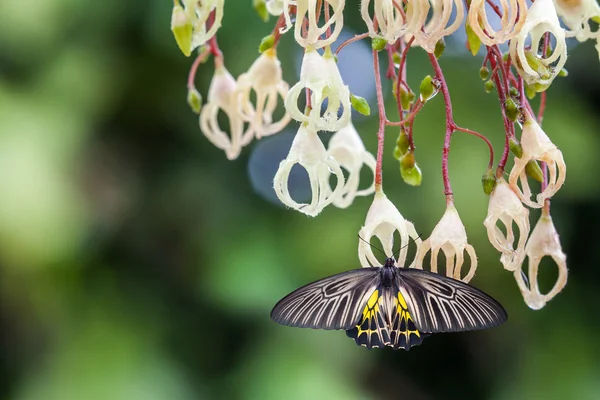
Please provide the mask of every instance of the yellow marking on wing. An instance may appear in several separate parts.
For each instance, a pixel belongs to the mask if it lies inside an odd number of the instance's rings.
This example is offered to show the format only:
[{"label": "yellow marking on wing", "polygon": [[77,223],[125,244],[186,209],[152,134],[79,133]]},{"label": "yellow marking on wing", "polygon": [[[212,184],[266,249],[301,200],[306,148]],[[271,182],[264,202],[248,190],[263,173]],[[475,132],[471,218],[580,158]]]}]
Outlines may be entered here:
[{"label": "yellow marking on wing", "polygon": [[414,330],[409,329],[409,320],[414,326],[414,322],[408,310],[407,304],[404,298],[400,292],[398,292],[397,299],[398,303],[397,304],[397,311],[399,315],[398,325],[399,329],[403,320],[404,320],[407,329],[403,330],[397,329],[401,334],[405,335],[408,340],[411,333],[413,333],[419,337],[421,336],[419,331],[415,328]]},{"label": "yellow marking on wing", "polygon": [[377,302],[379,298],[379,291],[377,290],[375,290],[369,299],[367,303],[367,308],[372,309],[373,309]]}]

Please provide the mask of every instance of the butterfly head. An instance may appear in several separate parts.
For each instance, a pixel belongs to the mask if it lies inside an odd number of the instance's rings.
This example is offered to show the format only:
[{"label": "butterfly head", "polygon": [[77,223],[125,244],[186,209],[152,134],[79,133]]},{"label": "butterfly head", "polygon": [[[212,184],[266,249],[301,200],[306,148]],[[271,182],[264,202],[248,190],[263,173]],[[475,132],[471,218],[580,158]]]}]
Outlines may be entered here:
[{"label": "butterfly head", "polygon": [[387,268],[396,267],[396,261],[394,257],[390,257],[386,259],[384,266],[384,268]]}]

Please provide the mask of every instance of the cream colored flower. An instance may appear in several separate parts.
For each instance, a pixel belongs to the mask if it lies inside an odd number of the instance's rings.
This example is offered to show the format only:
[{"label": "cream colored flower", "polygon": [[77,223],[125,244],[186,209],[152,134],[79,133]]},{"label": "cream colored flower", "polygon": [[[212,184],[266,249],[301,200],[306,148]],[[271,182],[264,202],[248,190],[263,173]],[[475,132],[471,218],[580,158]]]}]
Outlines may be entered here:
[{"label": "cream colored flower", "polygon": [[[394,235],[397,231],[400,237],[400,242],[397,247],[400,249],[397,262],[400,267],[404,267],[406,263],[408,249],[411,239],[415,244],[418,252],[421,244],[421,240],[416,231],[413,224],[409,221],[405,220],[397,209],[381,190],[376,190],[373,202],[367,214],[365,223],[359,233],[358,255],[362,267],[381,266],[383,265],[374,254],[370,241],[373,236],[377,237],[383,247],[386,257],[392,257],[394,254]],[[410,266],[414,266],[415,262],[414,259]]]},{"label": "cream colored flower", "polygon": [[[257,139],[280,132],[292,119],[286,111],[279,121],[273,121],[273,113],[277,106],[279,97],[284,101],[290,87],[282,78],[282,72],[280,62],[274,49],[270,49],[261,54],[248,71],[239,77],[237,83],[239,95],[239,103],[244,120],[251,124],[250,134],[254,134]],[[251,93],[254,92],[256,98],[254,107],[251,101]],[[249,142],[248,138],[244,138],[243,143]]]},{"label": "cream colored flower", "polygon": [[340,208],[346,208],[350,206],[356,196],[364,196],[372,194],[375,190],[374,179],[367,189],[358,190],[361,170],[364,166],[368,166],[375,176],[376,161],[373,155],[367,151],[358,133],[351,122],[332,136],[328,145],[328,154],[334,158],[339,164],[343,168],[349,173],[343,189],[339,196],[334,200],[333,204]]},{"label": "cream colored flower", "polygon": [[[476,253],[472,245],[468,244],[466,230],[454,206],[449,204],[443,216],[433,230],[430,237],[424,241],[416,257],[416,268],[423,269],[423,261],[427,253],[431,250],[431,272],[438,273],[437,265],[439,252],[441,249],[444,254],[446,261],[446,276],[468,283],[474,276],[478,265]],[[466,251],[470,260],[470,266],[463,278],[462,268]]]},{"label": "cream colored flower", "polygon": [[[350,94],[348,86],[344,84],[333,55],[328,49],[323,57],[315,49],[306,49],[301,68],[300,81],[290,89],[285,101],[285,106],[291,117],[300,122],[305,122],[309,124],[310,129],[316,130],[337,131],[348,125],[351,115]],[[311,93],[310,99],[312,108],[307,115],[298,107],[299,97],[305,95],[307,88]],[[324,101],[328,100],[326,110],[321,114]],[[342,115],[338,115],[340,108],[342,109]]]},{"label": "cream colored flower", "polygon": [[527,4],[525,0],[497,0],[502,11],[502,15],[500,23],[500,29],[496,30],[490,24],[486,11],[486,0],[473,0],[469,8],[468,19],[469,24],[474,33],[478,36],[483,44],[490,46],[504,43],[508,40],[511,40],[521,29],[526,20],[527,10]]},{"label": "cream colored flower", "polygon": [[[282,161],[274,178],[274,190],[281,202],[287,206],[313,217],[319,214],[325,207],[333,202],[342,192],[344,185],[344,174],[335,159],[328,155],[326,150],[315,130],[311,130],[306,124],[302,124],[295,137],[288,155],[286,159]],[[310,183],[312,198],[309,204],[296,202],[290,195],[288,185],[288,180],[292,167],[297,164],[301,165],[307,171]],[[333,172],[337,179],[336,187],[331,191],[330,178]]]},{"label": "cream colored flower", "polygon": [[[462,0],[413,0],[408,4],[413,3],[414,10],[419,16],[420,25],[416,27],[415,31],[407,36],[407,42],[414,34],[415,40],[415,44],[420,46],[428,52],[433,53],[436,45],[439,40],[454,33],[460,27],[464,20],[464,6]],[[452,12],[455,11],[455,18],[451,23]]]},{"label": "cream colored flower", "polygon": [[284,0],[266,0],[265,4],[266,4],[267,11],[272,15],[275,16],[279,16],[283,13],[284,7]]},{"label": "cream colored flower", "polygon": [[569,29],[566,35],[576,37],[580,42],[595,37],[595,32],[593,32],[590,23],[591,18],[600,16],[600,7],[596,0],[554,0],[554,4],[558,15],[564,23]]},{"label": "cream colored flower", "polygon": [[[505,269],[510,271],[514,271],[520,267],[525,257],[525,247],[530,230],[529,217],[529,210],[522,203],[518,196],[517,196],[502,177],[497,182],[496,186],[490,197],[487,217],[484,221],[490,243],[501,253],[501,261]],[[519,239],[515,247],[515,236],[513,230],[513,223],[519,228]],[[499,222],[505,226],[506,234],[503,233],[498,226]]]},{"label": "cream colored flower", "polygon": [[[284,32],[290,29],[294,25],[295,40],[301,46],[306,48],[310,47],[316,49],[324,47],[329,45],[336,41],[343,27],[343,12],[345,5],[345,0],[287,0],[283,0],[283,12],[286,22],[286,26],[281,30]],[[329,19],[325,20],[323,24],[319,26],[318,14],[325,14],[321,10],[317,10],[317,5],[322,3],[324,8],[328,7],[332,10]],[[296,5],[296,23],[292,24],[289,8],[290,5]],[[303,32],[303,21],[308,20],[304,35]],[[328,37],[324,37],[330,27],[332,34]]]},{"label": "cream colored flower", "polygon": [[[415,0],[409,1],[405,11],[402,12],[395,6],[402,3],[397,0],[363,0],[361,3],[361,15],[368,28],[371,38],[381,38],[392,44],[396,42],[398,38],[415,32],[424,25],[428,13],[419,13],[420,8],[419,5],[429,6],[428,0]],[[375,29],[374,22],[375,18],[379,28]],[[373,18],[370,11],[371,4],[373,9]]]},{"label": "cream colored flower", "polygon": [[[519,74],[523,77],[527,84],[533,86],[539,91],[548,87],[563,67],[567,58],[567,49],[565,31],[562,29],[552,0],[536,0],[529,9],[525,23],[516,37],[510,42],[510,55]],[[555,38],[555,44],[551,55],[547,57],[542,53],[541,40],[547,31]],[[530,50],[526,50],[528,36],[532,45]]]},{"label": "cream colored flower", "polygon": [[[216,62],[215,72],[210,85],[207,104],[203,106],[200,116],[200,128],[204,135],[217,147],[225,151],[227,158],[231,160],[238,157],[243,146],[248,143],[244,141],[252,138],[252,127],[248,126],[246,130],[244,121],[240,112],[240,106],[238,98],[236,81],[227,70],[218,58]],[[221,111],[228,117],[230,133],[228,134],[221,129],[218,120],[219,111]],[[250,110],[251,105],[247,105],[243,107]]]},{"label": "cream colored flower", "polygon": [[[544,205],[544,201],[552,197],[561,188],[565,181],[566,175],[566,165],[564,161],[562,153],[550,140],[529,112],[525,111],[525,119],[521,139],[521,143],[523,151],[522,157],[519,158],[515,157],[515,162],[509,177],[509,183],[511,187],[523,203],[533,208],[540,208]],[[538,195],[535,203],[531,199],[531,190],[529,185],[525,168],[527,164],[530,160],[544,161],[547,165],[549,173],[547,187]],[[521,184],[522,190],[518,185],[519,179]]]},{"label": "cream colored flower", "polygon": [[[181,36],[175,35],[180,48],[185,55],[189,56],[194,49],[204,44],[213,37],[221,26],[224,10],[224,0],[182,0],[184,13],[181,13],[180,0],[176,0],[177,3],[174,9],[172,20],[172,30],[176,33],[177,27],[183,26],[184,22],[192,26],[192,34],[190,38],[189,35]],[[208,30],[206,24],[210,15],[214,10],[214,21]]]},{"label": "cream colored flower", "polygon": [[[531,234],[526,246],[526,252],[528,259],[528,283],[524,275],[522,269],[520,268],[514,272],[514,276],[526,303],[532,309],[537,310],[542,308],[566,286],[568,272],[566,262],[566,256],[562,250],[558,234],[553,224],[551,216],[543,213],[540,219]],[[558,271],[558,277],[552,289],[546,294],[541,294],[538,283],[538,275],[540,262],[546,256],[551,257],[557,265]]]}]

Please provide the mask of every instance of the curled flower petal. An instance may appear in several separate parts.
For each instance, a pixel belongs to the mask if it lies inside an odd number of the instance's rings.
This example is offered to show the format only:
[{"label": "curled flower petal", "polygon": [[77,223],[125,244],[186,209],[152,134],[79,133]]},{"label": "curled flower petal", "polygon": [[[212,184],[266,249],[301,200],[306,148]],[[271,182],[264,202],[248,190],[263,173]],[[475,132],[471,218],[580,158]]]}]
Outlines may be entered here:
[{"label": "curled flower petal", "polygon": [[[567,58],[567,49],[565,31],[562,29],[552,0],[536,0],[530,8],[523,26],[519,33],[510,43],[510,55],[519,74],[523,77],[527,84],[533,86],[537,85],[541,90],[548,87],[563,67]],[[555,37],[555,45],[551,55],[542,54],[541,39],[548,32]],[[526,55],[527,38],[531,38],[531,49]]]},{"label": "curled flower petal", "polygon": [[[383,265],[374,254],[370,241],[373,236],[377,237],[382,244],[386,257],[392,257],[394,254],[393,250],[394,244],[394,233],[398,231],[400,238],[398,264],[401,267],[405,266],[408,252],[408,245],[412,239],[415,243],[418,252],[421,244],[421,240],[412,223],[404,218],[393,204],[380,189],[375,194],[373,202],[367,214],[365,223],[359,233],[359,237],[358,254],[360,262],[363,267],[379,266]],[[415,263],[414,259],[409,267],[413,267]]]},{"label": "curled flower petal", "polygon": [[[184,53],[188,55],[196,48],[204,44],[213,37],[221,26],[224,10],[224,0],[205,0],[201,1],[195,0],[182,0],[186,21],[191,25],[192,31],[192,36],[186,35],[186,43],[182,42],[182,37],[177,38],[178,44]],[[172,26],[180,24],[184,17],[182,14],[172,20]],[[214,20],[208,30],[207,23],[209,17],[214,11]],[[181,4],[180,0],[176,0],[176,9],[180,9]]]},{"label": "curled flower petal", "polygon": [[502,15],[500,23],[500,29],[496,30],[490,24],[486,11],[486,0],[473,0],[469,8],[468,19],[470,27],[479,38],[484,45],[491,46],[504,43],[508,40],[511,40],[521,29],[526,20],[527,10],[527,4],[525,0],[497,0],[502,11]]},{"label": "curled flower petal", "polygon": [[[543,213],[540,219],[531,234],[526,246],[526,252],[528,259],[528,283],[524,275],[522,269],[520,268],[514,272],[514,276],[525,301],[530,308],[537,310],[542,308],[566,286],[568,272],[566,262],[566,255],[563,253],[558,234],[555,228],[550,215]],[[551,257],[557,265],[558,271],[558,277],[552,289],[546,294],[541,294],[538,283],[538,276],[540,261],[547,256]]]},{"label": "curled flower petal", "polygon": [[[487,217],[484,221],[490,243],[501,253],[501,261],[505,269],[510,271],[514,271],[520,267],[525,257],[525,247],[530,230],[529,217],[529,210],[522,203],[518,196],[517,196],[502,177],[497,182],[496,186],[490,197]],[[514,243],[515,239],[513,230],[513,222],[519,228],[519,240],[515,247]],[[498,222],[504,224],[506,231],[506,235],[498,228]]]},{"label": "curled flower petal", "polygon": [[[424,25],[427,14],[419,13],[419,7],[415,8],[414,3],[422,3],[428,7],[429,3],[425,0],[410,1],[407,5],[406,11],[398,9],[396,0],[363,0],[361,3],[361,15],[367,26],[369,33],[372,38],[381,38],[392,44],[396,42],[398,38],[416,32],[420,27]],[[374,20],[378,21],[376,30]],[[373,11],[371,15],[370,9],[372,4]]]},{"label": "curled flower petal", "polygon": [[[424,241],[416,258],[416,268],[423,269],[423,260],[427,253],[431,250],[431,272],[438,273],[437,265],[439,252],[441,249],[446,259],[446,276],[468,283],[474,276],[478,265],[476,253],[472,245],[468,244],[466,231],[457,211],[454,206],[449,205],[446,210],[443,216],[433,230],[430,237]],[[461,270],[465,259],[464,257],[466,251],[470,259],[470,268],[464,277],[462,277]]]},{"label": "curled flower petal", "polygon": [[[521,141],[523,152],[522,157],[518,158],[515,157],[515,162],[509,177],[509,184],[523,203],[533,208],[542,208],[545,200],[550,198],[561,188],[565,181],[566,175],[566,165],[564,161],[562,153],[550,140],[532,116],[526,110]],[[527,164],[530,160],[544,161],[547,165],[549,174],[547,187],[537,197],[536,203],[531,200],[531,193],[525,169]],[[517,186],[520,179],[522,190]]]},{"label": "curled flower petal", "polygon": [[[274,189],[281,202],[287,206],[313,217],[319,214],[325,207],[333,202],[342,192],[344,185],[344,175],[336,160],[329,156],[316,131],[308,129],[306,125],[302,124],[295,137],[288,155],[281,163],[274,179]],[[312,198],[310,204],[298,203],[290,197],[288,185],[288,180],[292,167],[298,164],[307,170],[311,188]],[[332,173],[336,176],[338,182],[332,191],[329,182]]]},{"label": "curled flower petal", "polygon": [[360,172],[363,166],[370,168],[375,176],[376,161],[373,155],[367,151],[359,135],[351,122],[349,125],[335,133],[329,141],[328,150],[328,154],[334,158],[339,164],[343,168],[347,170],[349,174],[343,189],[338,197],[334,200],[333,204],[340,208],[347,208],[353,201],[356,196],[364,196],[372,194],[375,190],[374,179],[369,187],[363,190],[358,190],[360,177]]},{"label": "curled flower petal", "polygon": [[[323,7],[329,7],[332,11],[330,17],[319,27],[317,16],[320,12],[316,6],[322,3],[318,0],[283,0],[283,13],[286,21],[286,25],[282,30],[282,32],[289,30],[293,25],[289,9],[289,5],[296,4],[296,21],[294,29],[295,39],[298,44],[305,48],[310,47],[316,49],[330,45],[336,41],[343,27],[343,12],[345,5],[345,0],[322,0]],[[309,24],[305,26],[305,33],[303,33],[303,22],[306,18]],[[332,28],[331,35],[325,35],[329,28]]]},{"label": "curled flower petal", "polygon": [[[274,134],[281,131],[292,119],[286,111],[279,121],[273,121],[273,113],[277,106],[279,96],[284,100],[289,90],[288,84],[283,80],[281,66],[274,49],[269,49],[259,56],[247,73],[242,74],[238,79],[239,103],[244,120],[250,123],[256,139]],[[252,91],[256,96],[255,106],[252,106],[251,98]]]},{"label": "curled flower petal", "polygon": [[[209,88],[208,99],[207,104],[203,106],[200,116],[200,128],[204,135],[217,147],[225,151],[227,158],[231,160],[238,157],[242,148],[252,137],[253,132],[251,126],[244,130],[245,123],[239,111],[239,104],[237,96],[237,85],[235,80],[223,65],[222,62],[218,61],[216,67],[214,75]],[[228,117],[230,133],[228,134],[221,129],[218,120],[219,111],[221,111]],[[252,105],[248,105],[243,107],[250,109]]]},{"label": "curled flower petal", "polygon": [[[314,49],[306,49],[301,68],[300,81],[290,89],[285,101],[285,106],[291,117],[300,122],[308,123],[310,128],[314,130],[338,131],[350,123],[351,111],[349,88],[343,82],[332,53],[328,50],[323,57]],[[298,99],[305,94],[305,89],[309,89],[311,93],[310,99],[312,108],[307,115],[298,108]],[[327,106],[324,112],[321,111],[325,100],[327,100]],[[342,114],[338,115],[340,108],[342,109]]]},{"label": "curled flower petal", "polygon": [[[411,11],[418,14],[420,23],[416,28],[412,34],[407,36],[407,43],[413,35],[416,43],[428,52],[433,54],[436,45],[439,40],[454,33],[463,23],[465,14],[464,9],[464,5],[462,0],[414,0],[408,3],[414,7]],[[450,21],[455,10],[455,16],[453,22]]]},{"label": "curled flower petal", "polygon": [[590,23],[590,20],[594,17],[600,16],[600,7],[596,0],[554,0],[554,4],[558,15],[564,23],[569,29],[566,35],[575,37],[582,42],[595,36]]}]

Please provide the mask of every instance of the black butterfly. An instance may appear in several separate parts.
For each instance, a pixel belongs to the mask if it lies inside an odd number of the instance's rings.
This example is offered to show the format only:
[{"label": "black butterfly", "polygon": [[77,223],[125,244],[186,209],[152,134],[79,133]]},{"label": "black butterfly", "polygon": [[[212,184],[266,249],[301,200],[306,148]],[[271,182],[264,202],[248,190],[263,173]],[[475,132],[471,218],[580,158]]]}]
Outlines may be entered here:
[{"label": "black butterfly", "polygon": [[457,280],[422,270],[396,267],[394,258],[388,258],[383,267],[362,268],[341,273],[309,284],[296,290],[277,303],[270,314],[275,322],[288,326],[317,329],[336,330],[344,329],[349,337],[354,338],[357,344],[370,348],[387,346],[408,350],[413,346],[421,344],[423,338],[432,333],[468,331],[491,328],[504,323],[507,319],[506,311],[499,303],[479,289]]}]

